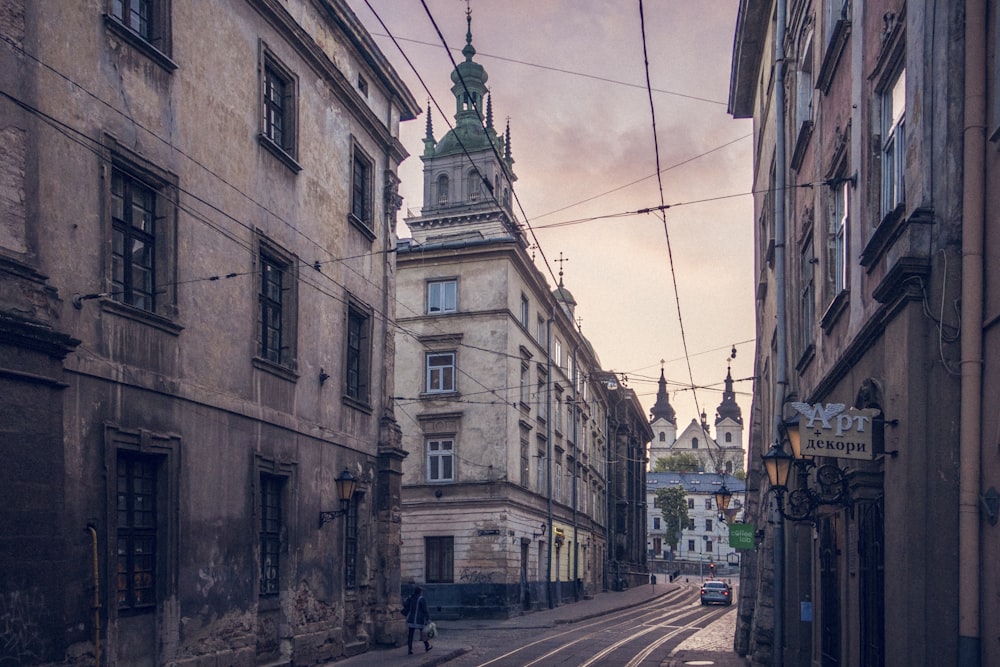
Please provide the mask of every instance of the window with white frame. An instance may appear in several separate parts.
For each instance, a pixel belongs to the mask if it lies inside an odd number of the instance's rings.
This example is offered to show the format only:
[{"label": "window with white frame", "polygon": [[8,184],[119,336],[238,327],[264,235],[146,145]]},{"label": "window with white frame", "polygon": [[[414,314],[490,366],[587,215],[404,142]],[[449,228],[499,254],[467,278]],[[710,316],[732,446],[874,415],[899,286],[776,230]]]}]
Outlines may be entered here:
[{"label": "window with white frame", "polygon": [[521,404],[527,406],[530,402],[530,364],[527,360],[521,362],[520,371],[520,375],[519,396]]},{"label": "window with white frame", "polygon": [[828,252],[828,272],[829,298],[834,298],[847,288],[848,262],[849,208],[850,180],[841,179],[840,183],[834,187],[831,200],[829,229]]},{"label": "window with white frame", "polygon": [[796,76],[796,100],[795,117],[796,123],[795,128],[797,132],[801,132],[806,124],[812,122],[813,114],[813,95],[814,91],[812,33],[811,32],[803,38],[801,47],[802,51],[798,64]]},{"label": "window with white frame", "polygon": [[526,295],[522,294],[520,298],[520,322],[523,327],[528,328],[529,318],[529,300]]},{"label": "window with white frame", "polygon": [[452,392],[456,391],[455,374],[456,368],[454,351],[446,352],[429,352],[426,356],[426,393],[441,393]]},{"label": "window with white frame", "polygon": [[368,232],[374,232],[373,191],[373,161],[356,145],[353,150],[352,163],[352,174],[351,213],[349,217],[351,222]]},{"label": "window with white frame", "polygon": [[432,482],[441,482],[454,481],[455,476],[454,463],[455,452],[454,439],[450,437],[446,438],[436,437],[426,439],[427,465],[427,481]]},{"label": "window with white frame", "polygon": [[905,69],[881,92],[881,168],[882,176],[881,199],[881,217],[883,218],[905,201],[904,183],[905,155],[905,96],[906,82]]},{"label": "window with white frame", "polygon": [[546,338],[545,331],[545,321],[540,315],[537,319],[536,339],[539,344],[544,346]]},{"label": "window with white frame", "polygon": [[481,185],[482,181],[477,170],[473,169],[467,173],[467,184],[468,202],[478,202],[481,198],[481,194],[482,190]]},{"label": "window with white frame", "polygon": [[457,280],[453,279],[446,280],[437,280],[428,282],[427,287],[427,313],[432,314],[449,313],[456,312],[457,308]]}]

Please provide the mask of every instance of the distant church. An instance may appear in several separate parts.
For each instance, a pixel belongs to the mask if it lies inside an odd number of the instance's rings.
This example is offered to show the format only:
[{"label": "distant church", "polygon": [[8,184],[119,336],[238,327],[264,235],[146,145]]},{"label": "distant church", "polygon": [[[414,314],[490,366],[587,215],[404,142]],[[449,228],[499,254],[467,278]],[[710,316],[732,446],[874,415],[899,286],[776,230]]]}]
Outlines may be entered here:
[{"label": "distant church", "polygon": [[655,466],[657,459],[680,453],[692,455],[698,459],[701,472],[722,472],[732,474],[743,471],[744,453],[742,438],[743,432],[743,422],[740,408],[736,402],[731,372],[728,368],[722,400],[716,410],[715,427],[715,439],[710,436],[706,415],[702,411],[700,424],[695,418],[678,436],[675,410],[669,403],[665,374],[661,368],[656,404],[650,410],[651,419],[650,423],[654,433],[649,452],[649,466],[651,471]]}]

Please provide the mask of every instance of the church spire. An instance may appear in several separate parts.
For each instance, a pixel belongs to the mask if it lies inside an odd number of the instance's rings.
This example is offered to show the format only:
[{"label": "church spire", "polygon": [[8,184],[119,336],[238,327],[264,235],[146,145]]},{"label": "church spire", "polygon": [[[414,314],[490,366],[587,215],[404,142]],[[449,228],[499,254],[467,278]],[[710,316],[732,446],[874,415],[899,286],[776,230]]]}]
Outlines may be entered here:
[{"label": "church spire", "polygon": [[733,389],[733,380],[731,376],[731,370],[727,365],[727,375],[725,381],[725,387],[722,401],[717,409],[715,424],[717,425],[726,418],[730,419],[741,425],[743,424],[741,410],[735,399],[735,393]]},{"label": "church spire", "polygon": [[676,417],[674,408],[670,404],[666,386],[667,382],[665,376],[663,367],[661,365],[661,374],[659,379],[657,396],[656,401],[650,412],[652,421],[663,418],[670,423],[676,425]]},{"label": "church spire", "polygon": [[511,147],[511,140],[510,119],[508,116],[506,123],[504,150],[505,151],[504,160],[508,167],[512,166],[513,162]]},{"label": "church spire", "polygon": [[430,100],[427,101],[427,113],[425,137],[424,138],[424,156],[432,156],[437,142],[434,137],[432,123],[432,118]]}]

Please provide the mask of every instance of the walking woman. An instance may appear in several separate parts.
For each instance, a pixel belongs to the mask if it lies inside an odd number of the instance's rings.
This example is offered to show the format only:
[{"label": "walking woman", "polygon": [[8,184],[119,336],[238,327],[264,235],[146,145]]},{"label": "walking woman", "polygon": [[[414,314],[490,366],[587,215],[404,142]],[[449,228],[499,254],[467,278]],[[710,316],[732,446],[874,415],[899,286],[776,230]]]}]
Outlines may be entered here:
[{"label": "walking woman", "polygon": [[430,620],[427,604],[423,594],[423,589],[418,586],[404,604],[403,610],[406,614],[406,619],[408,631],[407,643],[408,647],[408,654],[413,654],[413,642],[415,630],[420,630],[420,640],[424,642],[425,652],[431,650],[432,646],[424,634],[424,627]]}]

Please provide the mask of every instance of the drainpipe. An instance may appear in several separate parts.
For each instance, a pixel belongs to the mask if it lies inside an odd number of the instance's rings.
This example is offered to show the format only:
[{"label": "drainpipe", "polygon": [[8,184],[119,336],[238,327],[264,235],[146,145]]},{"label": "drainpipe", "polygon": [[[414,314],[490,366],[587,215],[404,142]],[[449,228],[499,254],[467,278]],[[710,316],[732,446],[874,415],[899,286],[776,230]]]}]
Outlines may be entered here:
[{"label": "drainpipe", "polygon": [[575,600],[579,601],[580,597],[579,574],[578,564],[579,558],[578,517],[578,481],[580,448],[578,437],[578,397],[577,393],[578,385],[578,374],[576,352],[576,347],[573,351],[573,375],[571,379],[573,386],[573,400],[571,405],[573,424],[574,463],[572,490],[573,500],[573,581]]},{"label": "drainpipe", "polygon": [[[776,0],[776,30],[774,53],[776,73],[775,96],[775,238],[776,357],[775,377],[776,381],[773,411],[772,436],[774,442],[781,443],[780,428],[788,381],[787,368],[786,264],[785,165],[786,156],[785,135],[785,65],[784,48],[786,13],[786,0]],[[774,626],[773,667],[784,667],[785,612],[785,539],[784,520],[777,508],[777,499],[772,495],[771,522],[774,526]]]},{"label": "drainpipe", "polygon": [[959,667],[971,667],[980,665],[980,517],[979,513],[981,448],[982,329],[984,292],[983,275],[986,107],[986,77],[985,68],[987,20],[984,0],[967,0],[966,5],[965,41],[964,162],[962,253],[960,472],[959,485]]},{"label": "drainpipe", "polygon": [[96,529],[93,525],[88,525],[87,529],[91,537],[94,593],[92,606],[93,614],[94,636],[94,663],[95,667],[100,667],[101,662],[101,658],[100,654],[101,650],[100,639],[101,634],[100,615],[100,590],[99,567],[98,535]]},{"label": "drainpipe", "polygon": [[547,514],[548,536],[546,589],[549,610],[554,608],[554,595],[552,579],[554,531],[553,526],[553,465],[552,458],[553,454],[552,437],[552,405],[551,401],[552,389],[552,367],[551,350],[552,326],[555,315],[553,306],[553,311],[547,323],[546,332],[546,453],[547,491]]}]

